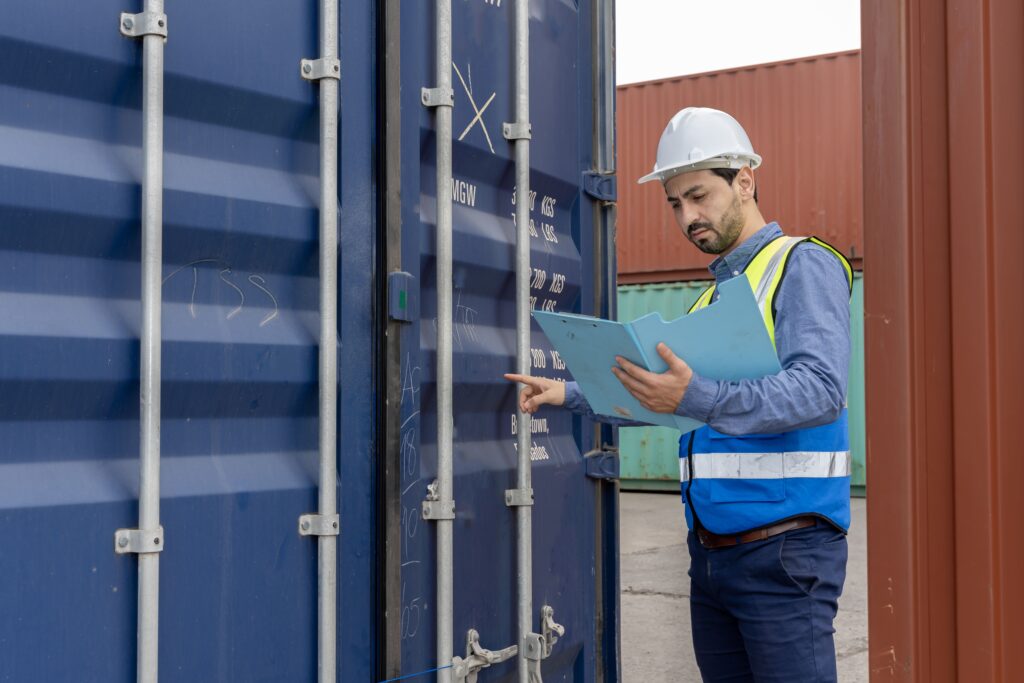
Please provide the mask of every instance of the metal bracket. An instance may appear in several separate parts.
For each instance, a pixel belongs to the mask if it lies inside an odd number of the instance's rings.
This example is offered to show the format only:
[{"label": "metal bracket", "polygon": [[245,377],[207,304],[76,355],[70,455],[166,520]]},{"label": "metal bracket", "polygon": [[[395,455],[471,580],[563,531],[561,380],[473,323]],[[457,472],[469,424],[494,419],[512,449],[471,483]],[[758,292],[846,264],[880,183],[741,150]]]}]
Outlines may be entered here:
[{"label": "metal bracket", "polygon": [[130,529],[126,528],[117,529],[115,533],[114,546],[115,554],[142,554],[162,552],[164,548],[163,527],[161,526],[153,530]]},{"label": "metal bracket", "polygon": [[528,633],[523,638],[523,654],[527,662],[528,675],[530,683],[542,683],[541,662],[544,657],[544,638],[541,634],[533,633]]},{"label": "metal bracket", "polygon": [[479,671],[492,665],[506,661],[518,655],[518,646],[513,645],[497,651],[492,651],[484,648],[480,645],[478,632],[474,629],[470,629],[467,634],[466,658],[453,657],[452,661],[453,669],[453,676],[456,683],[476,683]]},{"label": "metal bracket", "polygon": [[122,35],[132,38],[139,38],[148,35],[157,35],[167,39],[167,15],[162,13],[146,12],[134,14],[123,11],[120,15],[120,31]]},{"label": "metal bracket", "polygon": [[530,683],[542,683],[541,661],[549,657],[559,637],[564,636],[565,630],[563,626],[555,622],[553,617],[554,611],[551,606],[545,605],[541,610],[542,633],[529,633],[524,636],[522,641],[523,655],[527,663]]},{"label": "metal bracket", "polygon": [[539,661],[544,658],[544,639],[543,635],[536,633],[527,633],[523,639],[523,650],[525,658],[532,661]]},{"label": "metal bracket", "polygon": [[302,78],[311,81],[316,81],[329,78],[337,80],[340,80],[340,60],[336,58],[322,58],[317,60],[306,59],[302,59],[300,63],[300,71]]},{"label": "metal bracket", "polygon": [[583,188],[585,193],[593,198],[603,202],[612,203],[617,202],[617,176],[614,174],[607,174],[594,171],[583,172]]},{"label": "metal bracket", "polygon": [[584,455],[585,471],[588,478],[607,480],[615,480],[620,478],[620,462],[617,449],[613,450],[606,449],[590,451]]},{"label": "metal bracket", "polygon": [[422,516],[424,520],[432,521],[451,520],[455,519],[455,510],[454,501],[422,501]]},{"label": "metal bracket", "polygon": [[438,492],[439,482],[435,480],[427,486],[428,490],[426,499],[422,503],[422,516],[424,520],[432,521],[447,520],[453,520],[455,517],[455,505],[454,500],[442,501]]},{"label": "metal bracket", "polygon": [[505,491],[505,502],[507,507],[532,506],[534,503],[534,493],[531,487],[526,489],[509,489]]},{"label": "metal bracket", "polygon": [[509,123],[507,122],[503,124],[503,134],[506,139],[512,141],[522,139],[530,140],[532,136],[532,126],[529,122],[519,123]]},{"label": "metal bracket", "polygon": [[340,532],[340,514],[329,515],[311,514],[304,514],[299,517],[298,526],[299,534],[303,536],[337,536]]},{"label": "metal bracket", "polygon": [[421,89],[421,100],[423,105],[430,108],[439,107],[454,107],[454,91],[450,88],[424,88]]}]

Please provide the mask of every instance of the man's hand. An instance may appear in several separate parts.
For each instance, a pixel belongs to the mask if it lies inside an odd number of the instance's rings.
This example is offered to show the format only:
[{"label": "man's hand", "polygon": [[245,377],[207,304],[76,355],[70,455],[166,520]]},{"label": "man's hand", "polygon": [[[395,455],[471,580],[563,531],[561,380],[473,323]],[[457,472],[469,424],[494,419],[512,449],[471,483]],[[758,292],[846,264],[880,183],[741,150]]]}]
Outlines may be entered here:
[{"label": "man's hand", "polygon": [[619,365],[611,370],[629,392],[639,401],[644,408],[653,412],[671,414],[675,412],[685,393],[691,380],[693,373],[689,366],[672,352],[663,342],[657,346],[657,351],[669,366],[667,371],[660,374],[650,372],[621,357],[615,357]]},{"label": "man's hand", "polygon": [[533,414],[543,405],[548,404],[561,407],[565,401],[565,384],[556,380],[509,373],[504,375],[505,379],[527,385],[521,392],[519,398],[519,408],[526,413]]}]

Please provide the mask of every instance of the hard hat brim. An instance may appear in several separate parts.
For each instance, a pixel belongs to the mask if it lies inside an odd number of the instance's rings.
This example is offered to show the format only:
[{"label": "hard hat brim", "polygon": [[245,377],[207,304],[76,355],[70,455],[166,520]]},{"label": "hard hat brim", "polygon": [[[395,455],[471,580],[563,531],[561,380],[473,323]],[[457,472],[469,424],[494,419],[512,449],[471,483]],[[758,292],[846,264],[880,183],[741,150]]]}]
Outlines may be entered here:
[{"label": "hard hat brim", "polygon": [[712,158],[693,163],[687,163],[656,170],[638,179],[637,184],[642,184],[659,179],[663,183],[675,176],[683,173],[720,168],[738,170],[747,165],[753,170],[761,166],[762,158],[758,155],[740,157],[731,155]]}]

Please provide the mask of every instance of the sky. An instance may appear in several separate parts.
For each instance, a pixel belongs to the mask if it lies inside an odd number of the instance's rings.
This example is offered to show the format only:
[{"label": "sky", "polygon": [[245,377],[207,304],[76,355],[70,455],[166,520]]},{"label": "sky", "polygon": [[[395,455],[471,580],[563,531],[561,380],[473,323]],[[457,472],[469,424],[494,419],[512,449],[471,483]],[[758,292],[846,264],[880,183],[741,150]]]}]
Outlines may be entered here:
[{"label": "sky", "polygon": [[616,0],[616,35],[617,83],[623,84],[860,48],[860,0]]}]

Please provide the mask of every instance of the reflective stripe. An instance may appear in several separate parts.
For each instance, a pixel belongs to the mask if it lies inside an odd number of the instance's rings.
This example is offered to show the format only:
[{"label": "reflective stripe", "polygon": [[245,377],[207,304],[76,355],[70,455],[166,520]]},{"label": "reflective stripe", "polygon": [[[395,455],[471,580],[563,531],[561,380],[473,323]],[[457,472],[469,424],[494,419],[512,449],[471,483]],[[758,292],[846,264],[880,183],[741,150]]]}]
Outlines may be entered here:
[{"label": "reflective stripe", "polygon": [[755,298],[760,308],[764,311],[770,287],[774,280],[780,264],[791,249],[801,242],[807,240],[807,237],[789,237],[783,244],[772,256],[765,269],[755,290]]},{"label": "reflective stripe", "polygon": [[716,284],[713,284],[704,290],[697,298],[692,306],[688,309],[687,314],[694,312],[696,310],[706,307],[709,303],[713,295],[716,288]]},{"label": "reflective stripe", "polygon": [[[849,451],[831,452],[796,451],[781,453],[704,453],[691,455],[695,479],[760,479],[849,477],[851,469],[851,455]],[[680,479],[684,482],[689,480],[689,465],[686,458],[680,458]]]}]

